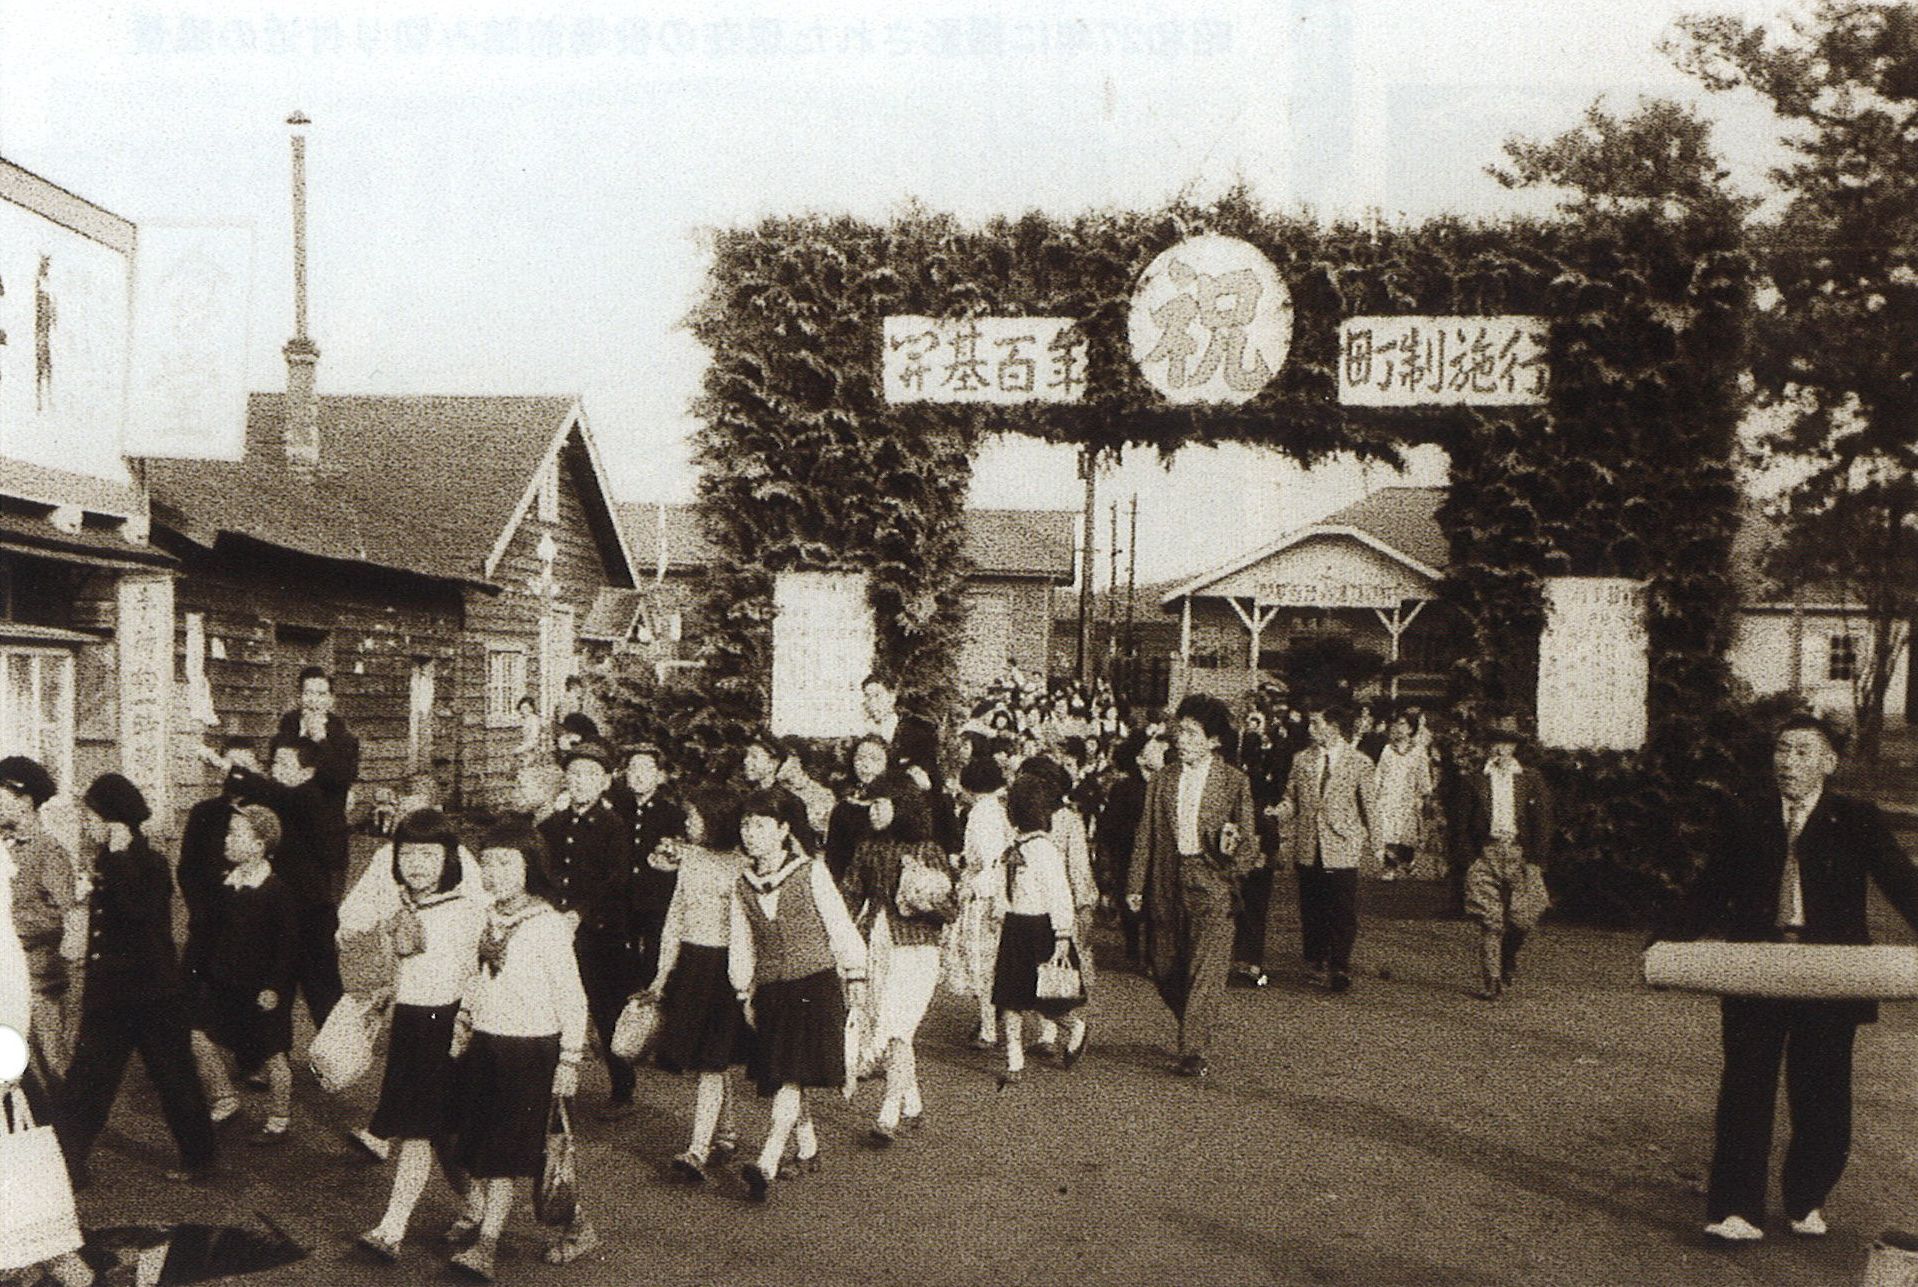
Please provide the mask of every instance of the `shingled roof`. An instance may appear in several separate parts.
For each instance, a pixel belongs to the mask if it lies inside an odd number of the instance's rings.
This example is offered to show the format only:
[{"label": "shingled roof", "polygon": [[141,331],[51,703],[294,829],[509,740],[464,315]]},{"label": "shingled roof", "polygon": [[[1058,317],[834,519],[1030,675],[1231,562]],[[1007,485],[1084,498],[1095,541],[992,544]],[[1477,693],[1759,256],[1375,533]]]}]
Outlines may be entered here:
[{"label": "shingled roof", "polygon": [[589,517],[611,558],[624,562],[625,550],[577,398],[560,396],[322,396],[317,410],[322,456],[317,470],[299,471],[289,464],[283,445],[284,397],[257,393],[249,398],[246,452],[239,462],[154,460],[148,466],[154,523],[208,549],[223,535],[243,537],[321,558],[365,563],[442,579],[490,585],[496,554],[523,510],[540,466],[556,448],[572,452]]},{"label": "shingled roof", "polygon": [[[970,509],[966,511],[967,528],[963,554],[981,575],[1045,579],[1058,584],[1068,584],[1074,579],[1075,557],[1074,528],[1079,516],[1074,511]],[[695,505],[664,505],[667,573],[695,573],[711,566],[718,552],[705,533]],[[659,504],[624,502],[617,506],[630,543],[634,566],[642,577],[653,574],[658,566],[661,528]]]}]

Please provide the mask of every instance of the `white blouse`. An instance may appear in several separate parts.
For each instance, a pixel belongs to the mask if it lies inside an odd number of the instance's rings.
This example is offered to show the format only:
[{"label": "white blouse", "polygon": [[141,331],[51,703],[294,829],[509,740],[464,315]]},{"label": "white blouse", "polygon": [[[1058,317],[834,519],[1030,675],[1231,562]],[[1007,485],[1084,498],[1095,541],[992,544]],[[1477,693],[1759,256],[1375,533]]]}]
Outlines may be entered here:
[{"label": "white blouse", "polygon": [[1011,880],[1000,884],[999,905],[1002,914],[1049,916],[1055,936],[1071,934],[1075,928],[1075,908],[1064,856],[1051,838],[1040,832],[1023,837],[1020,843],[1023,860]]},{"label": "white blouse", "polygon": [[[498,974],[482,966],[471,976],[465,1001],[475,1030],[499,1036],[520,1037],[560,1036],[563,1058],[577,1059],[584,1051],[588,1014],[586,997],[579,976],[573,942],[577,919],[544,906],[513,926]],[[489,931],[506,923],[496,912],[489,912]]]},{"label": "white blouse", "polygon": [[478,946],[488,915],[486,905],[457,892],[428,900],[414,911],[423,930],[424,951],[398,959],[395,998],[396,1004],[440,1008],[460,1001],[474,972],[478,969]]},{"label": "white blouse", "polygon": [[994,897],[997,890],[1003,886],[1002,864],[1005,851],[1016,838],[1006,815],[1003,790],[980,797],[971,807],[966,818],[963,846],[963,864],[969,891],[973,896]]},{"label": "white blouse", "polygon": [[662,932],[657,971],[651,985],[661,989],[676,964],[682,942],[709,947],[727,947],[731,939],[733,890],[748,863],[744,855],[736,850],[717,851],[682,842],[678,847],[683,857]]}]

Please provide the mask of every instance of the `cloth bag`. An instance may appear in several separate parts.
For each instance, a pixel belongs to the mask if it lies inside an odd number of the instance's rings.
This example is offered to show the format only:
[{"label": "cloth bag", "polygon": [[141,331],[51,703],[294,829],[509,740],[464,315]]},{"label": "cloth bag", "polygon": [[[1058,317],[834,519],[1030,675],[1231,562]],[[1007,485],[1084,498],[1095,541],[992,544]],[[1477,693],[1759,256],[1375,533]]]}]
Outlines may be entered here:
[{"label": "cloth bag", "polygon": [[628,1063],[637,1063],[648,1053],[660,1031],[660,1002],[651,992],[641,992],[629,999],[619,1016],[609,1043],[609,1051],[612,1057]]},{"label": "cloth bag", "polygon": [[549,1113],[542,1169],[534,1193],[535,1216],[539,1222],[550,1227],[568,1227],[574,1222],[578,1209],[577,1161],[576,1144],[565,1099],[554,1097]]},{"label": "cloth bag", "polygon": [[349,993],[340,999],[309,1046],[308,1057],[310,1067],[324,1090],[331,1094],[341,1093],[365,1075],[373,1062],[375,1041],[385,1017],[388,993],[370,995]]},{"label": "cloth bag", "polygon": [[34,1122],[25,1094],[16,1085],[0,1098],[0,1199],[0,1271],[24,1269],[79,1249],[83,1242],[65,1161],[53,1129]]}]

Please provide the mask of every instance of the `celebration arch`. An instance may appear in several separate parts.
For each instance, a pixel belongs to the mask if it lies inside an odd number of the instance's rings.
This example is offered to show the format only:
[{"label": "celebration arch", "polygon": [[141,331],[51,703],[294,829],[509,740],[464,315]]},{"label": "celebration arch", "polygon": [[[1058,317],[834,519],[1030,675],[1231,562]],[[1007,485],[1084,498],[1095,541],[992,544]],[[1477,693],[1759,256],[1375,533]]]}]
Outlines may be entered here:
[{"label": "celebration arch", "polygon": [[[1307,464],[1339,452],[1390,462],[1409,444],[1437,443],[1450,454],[1452,487],[1439,516],[1452,550],[1443,593],[1469,624],[1470,645],[1452,680],[1460,709],[1532,711],[1554,577],[1619,578],[1642,586],[1646,709],[1641,747],[1552,752],[1579,860],[1559,893],[1589,908],[1638,905],[1668,886],[1684,861],[1667,819],[1699,817],[1697,793],[1728,777],[1729,552],[1736,519],[1735,445],[1749,271],[1735,224],[1650,208],[1552,220],[1367,227],[1279,215],[1234,192],[1216,203],[1058,219],[1036,214],[973,226],[915,207],[884,223],[818,216],[779,218],[714,234],[709,289],[691,324],[711,352],[696,443],[704,521],[722,556],[709,587],[703,690],[683,732],[697,744],[726,739],[770,712],[776,584],[783,572],[864,572],[875,657],[920,701],[949,702],[960,621],[962,511],[974,452],[986,433],[1017,432],[1106,455],[1227,442],[1255,444]],[[1538,319],[1546,380],[1533,404],[1394,405],[1386,349],[1413,320]],[[1170,249],[1198,237],[1236,239],[1264,255],[1290,298],[1289,343],[1276,363],[1229,342],[1242,313],[1228,290],[1183,279],[1193,302],[1158,309],[1159,342],[1141,354],[1133,304],[1144,274]],[[1514,371],[1487,367],[1462,328],[1434,384],[1443,402],[1446,369],[1513,386]],[[958,375],[1031,395],[938,402],[913,395]],[[1176,386],[1202,376],[1257,389],[1236,401],[1178,402]],[[1069,329],[1008,336],[989,319],[1065,319]],[[1378,322],[1367,343],[1349,319]],[[990,368],[943,369],[989,358]]]}]

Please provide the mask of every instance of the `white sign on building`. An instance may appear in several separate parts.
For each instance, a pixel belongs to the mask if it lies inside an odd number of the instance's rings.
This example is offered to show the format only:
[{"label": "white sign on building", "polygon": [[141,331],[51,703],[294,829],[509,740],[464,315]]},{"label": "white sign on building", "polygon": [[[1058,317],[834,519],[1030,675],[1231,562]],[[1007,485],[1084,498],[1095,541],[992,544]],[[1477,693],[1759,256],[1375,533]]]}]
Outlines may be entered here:
[{"label": "white sign on building", "polygon": [[140,227],[135,263],[132,360],[127,392],[126,452],[132,456],[238,460],[244,455],[247,411],[246,355],[253,249],[250,226],[173,226],[146,224]]},{"label": "white sign on building", "polygon": [[1156,257],[1142,275],[1133,295],[1129,324],[1130,351],[1144,378],[1174,404],[1244,403],[1260,391],[1284,365],[1292,338],[1293,310],[1289,292],[1271,261],[1253,245],[1240,239],[1208,234],[1181,241]]},{"label": "white sign on building", "polygon": [[1087,344],[1073,319],[1045,317],[980,317],[945,319],[897,314],[884,318],[881,347],[883,390],[888,403],[919,402],[1008,404],[1030,402],[1080,402],[1086,386]]},{"label": "white sign on building", "polygon": [[1535,316],[1502,315],[1498,316],[1354,316],[1341,321],[1338,401],[1345,405],[1380,407],[1431,406],[1505,406],[1544,403],[1548,394],[1547,322]]},{"label": "white sign on building", "polygon": [[1544,580],[1546,624],[1540,640],[1537,703],[1538,737],[1545,746],[1569,749],[1637,750],[1646,740],[1649,673],[1645,582],[1625,578],[1557,577]]},{"label": "white sign on building", "polygon": [[853,736],[864,728],[860,682],[872,671],[875,646],[873,616],[868,597],[868,577],[865,573],[787,572],[775,577],[774,600],[771,728],[775,734],[827,738]]}]

